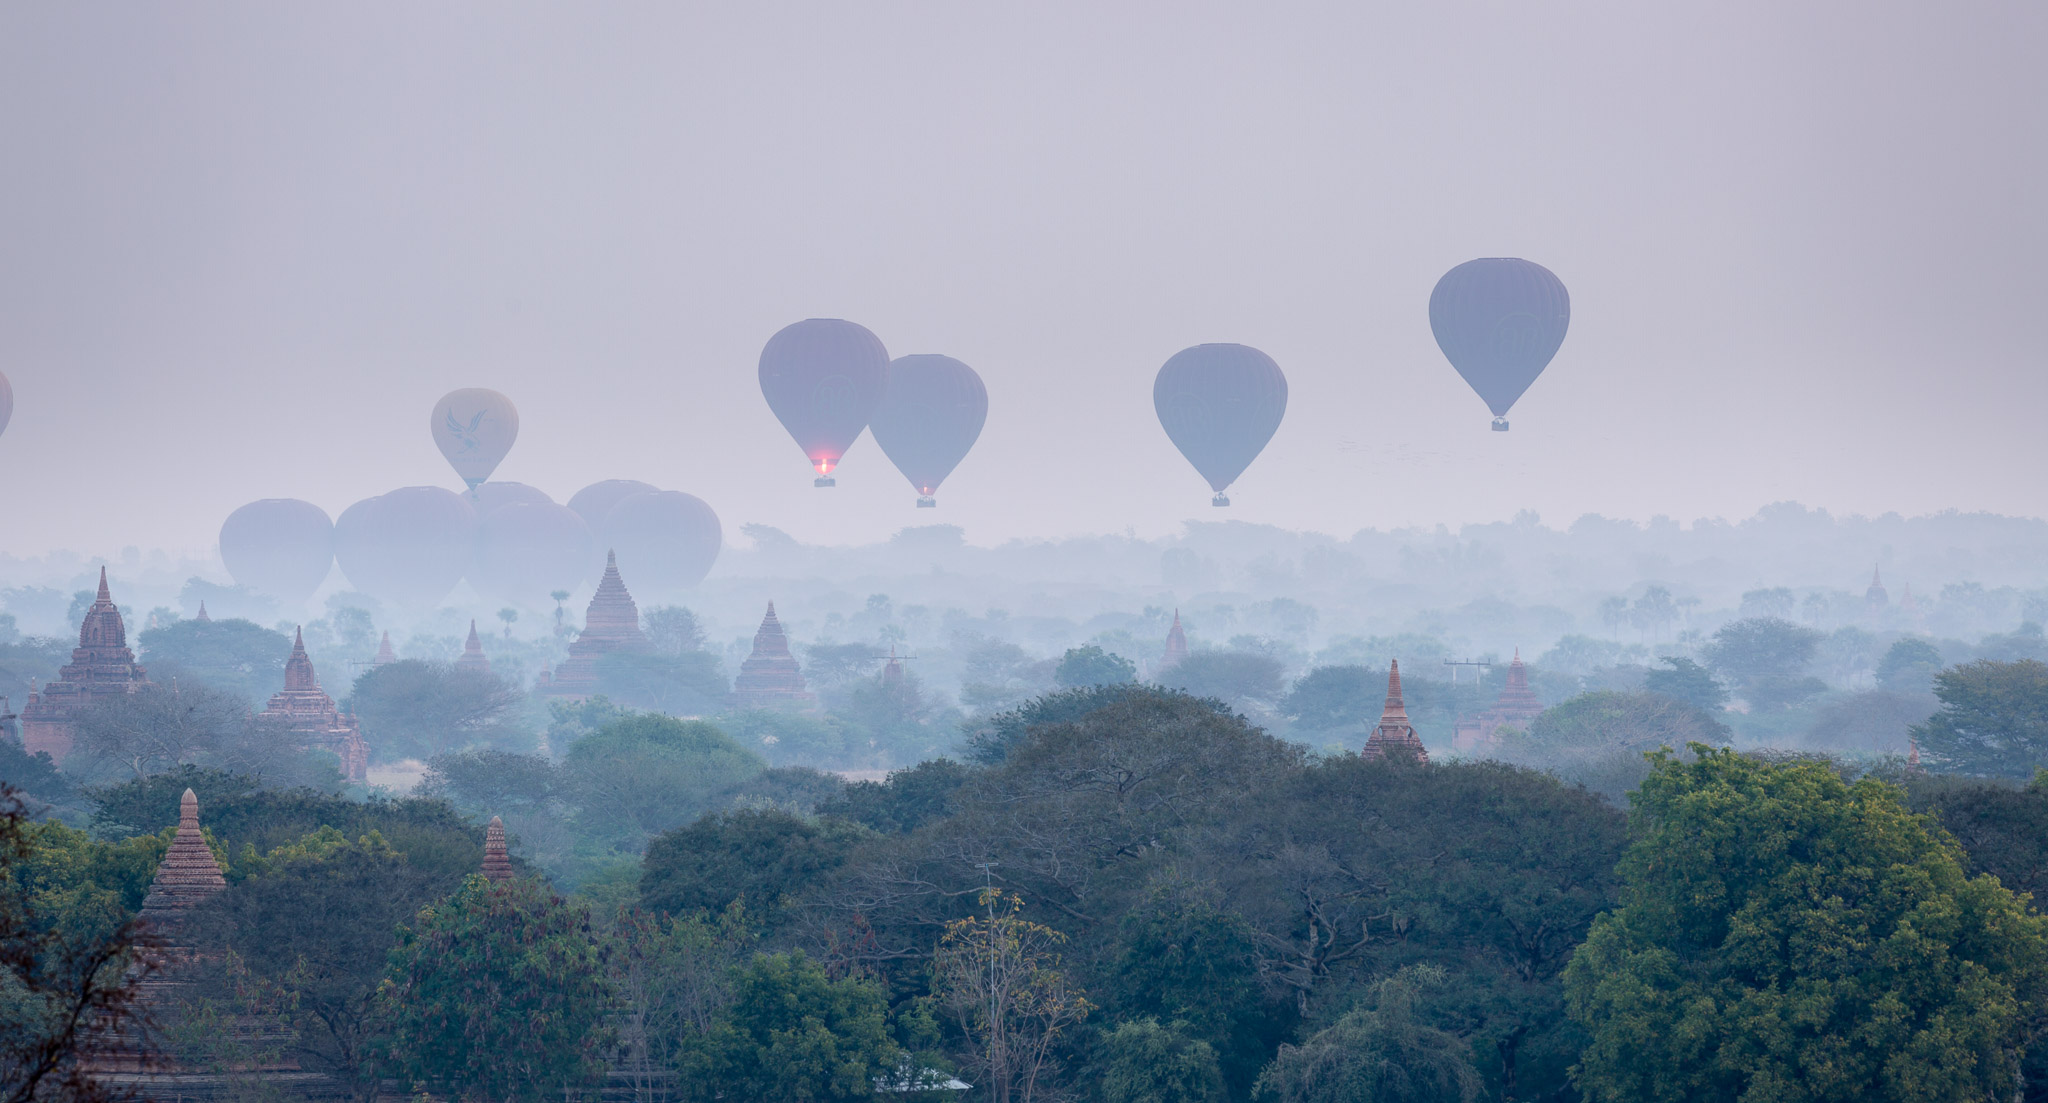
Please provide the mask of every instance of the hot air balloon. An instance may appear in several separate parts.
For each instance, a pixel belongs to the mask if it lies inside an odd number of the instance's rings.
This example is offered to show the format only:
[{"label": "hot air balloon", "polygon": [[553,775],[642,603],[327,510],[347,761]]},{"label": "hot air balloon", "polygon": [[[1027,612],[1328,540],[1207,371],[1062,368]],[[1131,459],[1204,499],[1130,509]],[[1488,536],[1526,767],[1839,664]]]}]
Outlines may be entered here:
[{"label": "hot air balloon", "polygon": [[1507,412],[1551,361],[1565,337],[1570,317],[1569,293],[1559,279],[1545,267],[1519,258],[1482,258],[1459,264],[1439,280],[1430,296],[1429,315],[1432,330],[1445,357],[1494,413],[1493,431],[1508,431]]},{"label": "hot air balloon", "polygon": [[759,381],[768,405],[820,474],[813,484],[824,488],[837,484],[829,475],[866,426],[884,393],[889,360],[884,344],[870,331],[854,323],[836,319],[808,319],[785,327],[768,340],[759,360]]},{"label": "hot air balloon", "polygon": [[247,504],[230,513],[222,527],[219,540],[222,561],[236,583],[294,604],[304,603],[322,585],[333,563],[334,526],[323,510],[309,502],[291,499],[266,499]]},{"label": "hot air balloon", "polygon": [[11,416],[14,403],[13,394],[10,382],[4,373],[0,373],[0,433],[4,433]]},{"label": "hot air balloon", "polygon": [[1155,377],[1154,404],[1165,433],[1216,492],[1211,504],[1220,507],[1231,504],[1224,492],[1243,472],[1275,433],[1284,416],[1288,393],[1287,381],[1275,361],[1259,350],[1240,344],[1205,344],[1183,350],[1170,358]]},{"label": "hot air balloon", "polygon": [[636,592],[662,596],[698,585],[714,563],[722,545],[722,530],[715,512],[702,500],[686,493],[670,491],[639,494],[626,498],[610,511],[599,531],[600,546],[615,553],[620,569]]},{"label": "hot air balloon", "polygon": [[512,402],[500,392],[481,388],[465,388],[446,394],[434,407],[430,425],[435,442],[456,472],[473,491],[490,476],[514,443],[518,432],[518,414]]},{"label": "hot air balloon", "polygon": [[479,592],[531,607],[542,607],[551,591],[574,587],[588,574],[593,552],[593,536],[581,517],[568,507],[544,502],[515,502],[490,511],[477,520],[474,565],[469,578]]},{"label": "hot air balloon", "polygon": [[439,487],[408,487],[350,506],[337,525],[336,559],[353,587],[401,608],[423,609],[439,602],[462,579],[470,563],[476,516],[468,498]]},{"label": "hot air balloon", "polygon": [[554,504],[552,498],[544,492],[526,484],[508,481],[486,481],[473,488],[471,505],[480,518],[501,507],[513,504]]},{"label": "hot air balloon", "polygon": [[567,507],[579,513],[594,533],[598,531],[609,511],[625,498],[635,494],[659,492],[657,487],[636,480],[612,479],[591,484],[576,492],[567,502]]},{"label": "hot air balloon", "polygon": [[935,490],[971,449],[984,425],[987,412],[987,391],[976,371],[960,361],[943,355],[920,354],[900,357],[890,363],[884,395],[869,424],[876,443],[918,491],[918,508],[936,507]]}]

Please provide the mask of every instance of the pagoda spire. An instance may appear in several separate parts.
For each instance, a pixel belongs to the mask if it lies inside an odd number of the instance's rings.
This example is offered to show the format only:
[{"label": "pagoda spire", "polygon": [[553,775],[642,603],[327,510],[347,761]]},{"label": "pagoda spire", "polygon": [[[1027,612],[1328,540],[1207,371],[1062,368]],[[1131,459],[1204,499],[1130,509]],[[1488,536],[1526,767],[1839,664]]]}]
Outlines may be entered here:
[{"label": "pagoda spire", "polygon": [[1390,664],[1388,691],[1381,719],[1369,737],[1361,753],[1361,757],[1376,760],[1390,757],[1409,758],[1418,763],[1428,763],[1427,753],[1406,712],[1397,659]]},{"label": "pagoda spire", "polygon": [[372,661],[374,666],[382,666],[396,661],[395,653],[392,648],[388,630],[384,630],[380,645]]},{"label": "pagoda spire", "polygon": [[111,600],[106,567],[102,565],[99,579],[96,603],[106,603],[111,604]]},{"label": "pagoda spire", "polygon": [[196,621],[209,624],[211,619],[206,608],[204,600],[202,599],[198,612],[195,618]]},{"label": "pagoda spire", "polygon": [[514,877],[514,870],[510,862],[505,831],[500,816],[494,815],[490,821],[486,831],[485,851],[481,871],[484,877],[493,882],[506,880]]},{"label": "pagoda spire", "polygon": [[141,909],[140,918],[150,927],[160,932],[174,931],[192,910],[227,886],[216,858],[203,837],[198,818],[198,802],[194,791],[187,787],[181,798],[179,824],[171,846],[160,864]]},{"label": "pagoda spire", "polygon": [[476,623],[473,618],[462,655],[456,660],[455,667],[462,669],[477,669],[487,673],[491,670],[490,663],[482,649],[480,636],[477,630]]},{"label": "pagoda spire", "polygon": [[319,689],[318,681],[309,657],[303,645],[303,633],[301,628],[295,628],[295,640],[285,668],[285,687],[287,691],[297,690],[301,691]]}]

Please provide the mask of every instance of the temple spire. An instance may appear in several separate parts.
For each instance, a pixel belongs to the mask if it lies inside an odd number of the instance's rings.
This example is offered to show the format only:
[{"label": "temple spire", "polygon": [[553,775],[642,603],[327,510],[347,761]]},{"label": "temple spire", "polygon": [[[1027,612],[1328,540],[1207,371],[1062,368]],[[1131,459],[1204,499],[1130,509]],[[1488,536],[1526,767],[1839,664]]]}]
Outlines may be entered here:
[{"label": "temple spire", "polygon": [[1162,672],[1171,668],[1188,657],[1189,651],[1185,633],[1181,623],[1179,612],[1176,608],[1159,667]]},{"label": "temple spire", "polygon": [[203,598],[195,619],[196,621],[204,623],[210,623],[210,618]]},{"label": "temple spire", "polygon": [[462,655],[456,660],[455,667],[463,669],[478,669],[486,673],[490,671],[490,664],[482,649],[480,636],[477,630],[476,623],[473,618]]},{"label": "temple spire", "polygon": [[500,816],[494,815],[490,821],[486,831],[485,851],[481,872],[489,880],[495,882],[506,880],[514,876],[514,869],[510,863],[504,827]]},{"label": "temple spire", "polygon": [[106,567],[103,565],[101,569],[96,599],[96,603],[111,603]]},{"label": "temple spire", "polygon": [[139,915],[146,924],[160,933],[173,932],[193,909],[226,887],[220,867],[204,838],[198,819],[198,802],[194,791],[187,787],[181,798],[179,823],[172,844],[158,868]]},{"label": "temple spire", "polygon": [[1406,712],[1397,659],[1390,664],[1388,690],[1382,717],[1365,744],[1360,756],[1367,759],[1383,759],[1392,754],[1396,759],[1409,758],[1418,763],[1428,763],[1427,753]]},{"label": "temple spire", "polygon": [[372,661],[374,666],[382,666],[396,661],[396,657],[392,648],[388,630],[385,630],[382,635],[380,646]]},{"label": "temple spire", "polygon": [[309,657],[303,645],[302,627],[295,629],[295,640],[285,668],[285,686],[287,691],[318,690],[318,681]]}]

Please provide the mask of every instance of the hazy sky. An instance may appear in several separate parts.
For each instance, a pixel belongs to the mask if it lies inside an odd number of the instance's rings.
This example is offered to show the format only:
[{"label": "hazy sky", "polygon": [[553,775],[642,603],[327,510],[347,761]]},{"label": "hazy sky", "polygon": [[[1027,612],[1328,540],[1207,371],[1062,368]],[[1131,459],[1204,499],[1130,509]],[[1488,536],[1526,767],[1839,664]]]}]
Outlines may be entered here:
[{"label": "hazy sky", "polygon": [[[13,4],[0,6],[0,360],[18,407],[0,442],[0,552],[209,546],[228,510],[253,497],[305,497],[330,510],[403,484],[457,485],[426,430],[432,402],[455,386],[494,386],[520,405],[522,436],[498,474],[565,497],[590,480],[629,476],[705,497],[727,525],[765,521],[813,542],[868,541],[911,523],[958,522],[973,541],[1132,528],[1147,534],[1226,515],[1157,427],[1152,375],[1175,350],[1209,340],[1258,345],[1288,373],[1292,401],[1278,436],[1235,488],[1231,517],[1326,531],[1502,518],[1525,506],[1560,524],[1581,513],[1740,516],[1787,497],[1839,511],[2043,510],[2048,205],[2048,5],[2036,3],[1394,4],[509,4]],[[866,438],[824,492],[762,401],[755,374],[760,345],[781,325],[813,315],[862,321],[895,353],[946,352],[979,369],[991,395],[987,430],[929,510]],[[1571,335],[1502,434],[1434,347],[1425,311],[1431,285],[1456,262],[1522,255],[1552,268],[1572,291]]]}]

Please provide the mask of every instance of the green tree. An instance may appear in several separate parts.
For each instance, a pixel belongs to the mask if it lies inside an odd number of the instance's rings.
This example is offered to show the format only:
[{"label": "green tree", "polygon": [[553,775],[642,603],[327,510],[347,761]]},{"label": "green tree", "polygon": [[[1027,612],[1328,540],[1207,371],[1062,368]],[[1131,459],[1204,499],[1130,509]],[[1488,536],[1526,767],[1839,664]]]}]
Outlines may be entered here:
[{"label": "green tree", "polygon": [[74,720],[74,747],[65,764],[72,772],[95,778],[143,778],[187,763],[218,768],[276,785],[304,785],[337,789],[340,777],[332,755],[321,757],[302,751],[272,719],[251,714],[243,697],[197,684],[175,687],[152,684],[92,701]]},{"label": "green tree", "polygon": [[1663,667],[1651,669],[1645,677],[1644,690],[1683,701],[1706,713],[1720,712],[1728,701],[1728,692],[1707,668],[1686,657],[1667,657],[1661,660]]},{"label": "green tree", "polygon": [[443,898],[463,879],[459,871],[412,866],[376,832],[350,842],[332,827],[256,859],[236,862],[236,880],[192,919],[194,929],[234,953],[246,974],[241,981],[254,984],[271,1005],[282,1009],[294,1055],[303,1068],[329,1073],[367,1103],[378,1089],[371,1051],[375,1035],[373,1000],[399,925],[431,901]]},{"label": "green tree", "polygon": [[812,821],[773,809],[744,809],[707,815],[693,823],[658,836],[647,845],[640,883],[641,906],[650,911],[686,915],[698,911],[721,912],[740,899],[760,923],[775,924],[786,918],[788,900],[844,863],[855,845],[869,834],[857,825],[830,819]]},{"label": "green tree", "polygon": [[616,1018],[619,1040],[616,1069],[630,1078],[638,1098],[659,1098],[671,1075],[696,1051],[732,1001],[733,977],[755,935],[743,909],[737,903],[716,916],[705,913],[683,916],[663,915],[621,907],[612,928],[611,982],[619,1006]]},{"label": "green tree", "polygon": [[1922,751],[1956,771],[1965,773],[2024,778],[2048,762],[2048,665],[2028,658],[2010,662],[1981,660],[1944,670],[1934,678],[1934,691],[1942,706],[1923,724],[1914,729]]},{"label": "green tree", "polygon": [[605,1020],[611,993],[600,948],[586,917],[529,877],[492,882],[473,874],[449,900],[422,910],[411,925],[401,926],[374,1003],[380,1027],[383,1068],[403,1081],[463,1100],[541,1103],[596,1081],[605,1071],[603,1056],[612,1041]]},{"label": "green tree", "polygon": [[1360,666],[1318,666],[1296,682],[1279,704],[1280,711],[1309,729],[1327,730],[1376,720],[1386,694],[1387,674]]},{"label": "green tree", "polygon": [[188,687],[195,683],[237,695],[248,705],[258,707],[284,685],[284,667],[292,649],[292,638],[246,620],[230,619],[203,621],[187,619],[139,633],[140,661],[148,665],[153,681],[168,683],[174,678]]},{"label": "green tree", "polygon": [[1105,1103],[1222,1103],[1228,1098],[1214,1049],[1205,1041],[1191,1035],[1186,1024],[1175,1021],[1164,1025],[1150,1017],[1121,1023],[1101,1038],[1095,1062],[1098,1078],[1097,1097]]},{"label": "green tree", "polygon": [[1480,1095],[1482,1082],[1465,1041],[1422,1020],[1416,1007],[1424,991],[1444,984],[1444,970],[1433,966],[1414,966],[1402,970],[1375,985],[1369,1001],[1297,1046],[1283,1046],[1258,1083],[1264,1097],[1284,1103],[1473,1103]]},{"label": "green tree", "polygon": [[952,798],[968,780],[969,768],[950,759],[937,758],[891,772],[883,781],[857,781],[847,785],[839,794],[817,806],[818,814],[851,821],[883,834],[905,834],[950,813]]},{"label": "green tree", "polygon": [[807,1102],[875,1099],[875,1079],[894,1072],[902,1055],[889,1030],[887,994],[878,983],[853,976],[832,981],[823,968],[798,952],[758,955],[738,970],[731,984],[731,998],[711,1028],[683,1061],[684,1076],[697,1098]]},{"label": "green tree", "polygon": [[1131,660],[1104,650],[1098,646],[1091,645],[1066,650],[1054,671],[1054,683],[1063,689],[1124,684],[1136,681],[1136,666]]},{"label": "green tree", "polygon": [[[1219,907],[1212,886],[1189,882],[1171,872],[1154,883],[1119,919],[1114,961],[1101,989],[1106,1006],[1129,1026],[1152,1024],[1127,1039],[1131,1055],[1167,1044],[1167,1035],[1201,1045],[1207,1062],[1235,1097],[1245,1099],[1287,1021],[1268,1013],[1260,982],[1254,931],[1244,919]],[[1177,1061],[1188,1056],[1188,1048],[1177,1043],[1169,1047]]]},{"label": "green tree", "polygon": [[1237,707],[1250,703],[1274,703],[1281,698],[1284,687],[1284,671],[1279,661],[1267,655],[1241,651],[1211,651],[1191,654],[1161,674],[1159,681],[1170,688],[1179,689],[1199,697],[1213,698]]},{"label": "green tree", "polygon": [[657,653],[673,656],[704,649],[705,635],[696,615],[687,608],[679,606],[657,606],[645,610],[642,615],[643,630]]},{"label": "green tree", "polygon": [[1071,721],[1130,697],[1144,696],[1156,692],[1136,685],[1105,685],[1066,690],[1037,697],[1015,709],[994,715],[979,724],[968,735],[966,755],[971,761],[984,765],[998,764],[1025,741],[1033,729]]},{"label": "green tree", "polygon": [[513,624],[518,620],[518,609],[510,607],[499,609],[497,616],[504,624],[503,634],[506,639],[510,640]]},{"label": "green tree", "polygon": [[1719,629],[1701,652],[1707,664],[1727,676],[1745,693],[1759,683],[1772,679],[1796,679],[1813,660],[1823,636],[1819,632],[1776,617],[1763,616],[1731,622]]},{"label": "green tree", "polygon": [[596,665],[597,686],[602,695],[624,707],[678,715],[702,715],[717,711],[730,688],[718,657],[698,649],[671,653],[659,652],[612,651],[600,656]]},{"label": "green tree", "polygon": [[1924,694],[1931,692],[1933,681],[1942,668],[1943,660],[1939,650],[1929,641],[1916,637],[1904,637],[1894,642],[1886,651],[1877,665],[1875,676],[1879,686],[1899,693]]},{"label": "green tree", "polygon": [[1494,754],[1505,761],[1548,771],[1567,781],[1583,785],[1619,804],[1650,770],[1644,754],[1662,747],[1683,747],[1694,742],[1720,744],[1730,739],[1729,728],[1688,702],[1657,693],[1602,690],[1576,696],[1540,714],[1525,733],[1506,728],[1499,734]]},{"label": "green tree", "polygon": [[1989,1098],[2011,1092],[2017,1051],[2048,1002],[2048,923],[1990,877],[1967,877],[1954,844],[1927,819],[1909,813],[1897,788],[1871,778],[1850,785],[1824,763],[1767,763],[1697,744],[1691,763],[1662,753],[1631,808],[1631,844],[1621,863],[1622,906],[1598,918],[1564,975],[1571,1013],[1592,1034],[1575,1076],[1589,1100],[1672,1101],[1739,1099],[1876,1101]]},{"label": "green tree", "polygon": [[534,742],[532,733],[519,724],[519,713],[526,696],[517,688],[488,672],[421,660],[402,660],[366,670],[355,682],[347,703],[359,718],[373,758],[381,763],[424,758],[474,745],[486,745],[508,750],[529,750]]},{"label": "green tree", "polygon": [[984,1079],[991,1103],[1030,1103],[1049,1085],[1058,1047],[1068,1030],[1083,1021],[1095,1007],[1061,970],[1064,933],[1021,917],[1021,897],[987,888],[978,897],[985,914],[949,922],[930,963],[933,994],[954,1016],[969,1044],[971,1061]]},{"label": "green tree", "polygon": [[712,807],[719,793],[765,769],[765,763],[712,724],[643,713],[627,714],[570,745],[562,763],[567,793],[578,807],[577,825],[586,836],[629,852],[638,852],[649,837],[688,822]]}]

